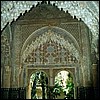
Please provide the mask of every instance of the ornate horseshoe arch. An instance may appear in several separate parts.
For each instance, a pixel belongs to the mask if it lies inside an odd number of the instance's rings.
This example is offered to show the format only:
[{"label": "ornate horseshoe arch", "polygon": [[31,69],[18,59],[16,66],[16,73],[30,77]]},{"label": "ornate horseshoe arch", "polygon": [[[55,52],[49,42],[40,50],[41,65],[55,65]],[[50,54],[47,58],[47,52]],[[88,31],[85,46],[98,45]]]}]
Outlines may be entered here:
[{"label": "ornate horseshoe arch", "polygon": [[[26,40],[22,48],[21,53],[21,62],[23,69],[23,73],[24,73],[27,71],[25,70],[27,66],[31,68],[39,67],[40,66],[44,67],[46,66],[48,67],[53,66],[57,67],[61,66],[76,67],[78,65],[79,68],[80,56],[80,49],[78,44],[75,38],[69,33],[65,30],[61,28],[53,26],[47,26],[37,30],[30,35]],[[28,84],[25,82],[24,82],[24,83]],[[27,77],[27,75],[25,76]],[[27,80],[27,78],[25,79]]]}]

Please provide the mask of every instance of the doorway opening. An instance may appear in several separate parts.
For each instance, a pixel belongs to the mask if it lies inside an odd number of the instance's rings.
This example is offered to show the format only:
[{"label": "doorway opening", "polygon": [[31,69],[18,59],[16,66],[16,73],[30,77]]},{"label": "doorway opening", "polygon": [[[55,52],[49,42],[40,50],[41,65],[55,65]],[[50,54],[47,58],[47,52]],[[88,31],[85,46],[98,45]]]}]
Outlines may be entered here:
[{"label": "doorway opening", "polygon": [[54,98],[57,99],[74,99],[74,86],[73,77],[69,71],[60,71],[55,77],[55,82],[54,80],[55,84],[53,90]]},{"label": "doorway opening", "polygon": [[48,79],[47,76],[44,72],[40,71],[36,71],[38,72],[33,73],[30,78],[31,90],[31,99],[47,99],[48,83]]}]

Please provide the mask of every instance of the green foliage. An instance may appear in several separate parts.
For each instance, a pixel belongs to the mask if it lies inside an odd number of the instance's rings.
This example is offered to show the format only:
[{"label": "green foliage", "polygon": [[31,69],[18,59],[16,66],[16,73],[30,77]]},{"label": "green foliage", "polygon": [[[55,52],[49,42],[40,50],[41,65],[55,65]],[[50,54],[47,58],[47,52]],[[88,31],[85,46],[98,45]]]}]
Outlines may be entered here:
[{"label": "green foliage", "polygon": [[57,96],[58,94],[59,96],[62,90],[62,86],[58,85],[60,84],[55,84],[53,91],[53,93]]},{"label": "green foliage", "polygon": [[69,89],[67,94],[66,95],[67,98],[69,99],[73,99],[74,97],[74,86],[72,77],[69,77],[66,83],[68,85],[66,85],[68,89]]},{"label": "green foliage", "polygon": [[[62,84],[61,81],[63,80],[58,77],[56,77],[54,89],[53,87],[53,93],[55,96],[56,98],[58,94],[59,96],[61,92],[62,92],[62,90],[65,95],[65,97],[67,97],[69,99],[73,99],[74,97],[74,88],[73,79],[69,73],[68,78],[66,81],[66,88],[64,88],[63,89]],[[67,90],[68,92],[69,93],[66,92]]]}]

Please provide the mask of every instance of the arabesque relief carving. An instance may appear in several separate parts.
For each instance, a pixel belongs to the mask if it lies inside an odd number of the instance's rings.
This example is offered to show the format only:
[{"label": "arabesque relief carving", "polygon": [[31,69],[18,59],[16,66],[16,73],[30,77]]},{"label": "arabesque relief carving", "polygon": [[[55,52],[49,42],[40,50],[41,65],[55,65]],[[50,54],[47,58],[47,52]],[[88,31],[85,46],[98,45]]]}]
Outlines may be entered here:
[{"label": "arabesque relief carving", "polygon": [[74,63],[78,63],[79,59],[79,53],[75,47],[74,47],[73,43],[69,43],[69,41],[64,39],[65,38],[60,35],[58,35],[50,30],[47,31],[49,32],[46,32],[35,39],[35,41],[32,41],[30,45],[27,45],[27,46],[23,53],[23,62],[27,63],[36,64],[63,64]]}]

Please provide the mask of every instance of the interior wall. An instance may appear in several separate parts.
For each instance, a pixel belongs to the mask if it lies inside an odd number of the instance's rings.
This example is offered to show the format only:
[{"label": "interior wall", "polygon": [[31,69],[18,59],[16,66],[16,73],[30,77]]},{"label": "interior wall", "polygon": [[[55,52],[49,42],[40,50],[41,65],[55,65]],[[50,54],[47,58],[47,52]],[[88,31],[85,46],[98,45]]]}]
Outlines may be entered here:
[{"label": "interior wall", "polygon": [[[4,84],[3,88],[16,88],[14,91],[16,91],[16,89],[18,89],[19,92],[23,93],[22,97],[25,97],[26,89],[26,83],[27,79],[25,81],[25,78],[27,78],[27,72],[28,73],[24,65],[23,64],[21,57],[22,57],[22,51],[25,49],[22,49],[25,42],[27,43],[26,44],[26,45],[32,41],[30,38],[27,42],[26,41],[29,36],[31,36],[31,34],[44,27],[49,26],[53,26],[58,27],[66,31],[73,36],[75,40],[74,43],[76,40],[79,46],[80,54],[80,61],[78,66],[79,70],[79,76],[82,76],[80,77],[79,78],[79,87],[83,86],[84,87],[91,87],[92,81],[91,67],[90,50],[90,45],[88,33],[88,29],[86,25],[82,21],[72,17],[69,13],[61,11],[54,6],[53,6],[44,5],[33,8],[30,12],[28,12],[22,16],[20,16],[18,20],[10,25],[9,26],[11,27],[8,27],[1,33],[7,35],[10,48],[10,55],[8,58],[10,57],[10,61],[5,60],[7,61],[6,65],[3,61],[3,57],[2,59],[2,83],[4,83],[5,85]],[[3,71],[8,68],[9,74],[7,71],[7,76]],[[36,33],[34,37],[33,35],[33,39],[39,35],[37,34]],[[83,88],[82,88],[84,92],[87,89]],[[6,75],[7,80],[4,78]],[[34,16],[33,13],[33,12],[35,12]],[[9,29],[11,28],[11,32]],[[49,13],[46,12],[50,11],[49,12]],[[9,83],[9,84],[5,84],[7,83]],[[76,44],[75,45],[77,48]],[[43,10],[42,8],[43,6]],[[40,15],[41,13],[41,17]],[[63,30],[62,32],[64,32]],[[8,65],[9,67],[7,67]],[[17,94],[16,92],[15,94]],[[8,51],[7,52],[8,54]],[[5,57],[5,54],[4,55]]]}]

